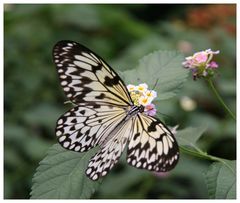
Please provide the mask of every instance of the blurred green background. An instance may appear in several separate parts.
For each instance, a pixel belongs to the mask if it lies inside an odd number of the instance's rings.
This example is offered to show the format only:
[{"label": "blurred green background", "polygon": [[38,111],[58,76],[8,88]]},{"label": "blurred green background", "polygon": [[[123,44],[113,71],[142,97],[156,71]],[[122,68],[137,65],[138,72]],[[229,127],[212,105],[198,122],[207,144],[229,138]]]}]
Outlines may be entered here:
[{"label": "blurred green background", "polygon": [[[62,104],[66,99],[60,86],[54,65],[52,61],[52,49],[55,43],[60,40],[73,40],[83,44],[93,50],[107,61],[115,70],[120,71],[136,67],[140,58],[154,50],[180,50],[185,56],[192,55],[194,52],[210,48],[222,52],[215,58],[220,66],[218,73],[215,79],[216,86],[227,103],[235,113],[236,107],[236,6],[232,4],[224,5],[176,5],[172,4],[146,5],[123,5],[86,5],[82,4],[72,5],[50,5],[5,4],[4,9],[4,168],[4,198],[29,198],[32,177],[39,162],[46,154],[47,149],[56,142],[54,130],[56,120],[71,106]],[[120,162],[104,180],[100,189],[92,198],[208,198],[207,190],[203,176],[210,162],[183,155],[178,166],[166,176],[135,169],[127,165],[124,156]],[[208,128],[199,142],[200,147],[213,155],[232,160],[236,158],[236,123],[229,118],[210,92],[203,80],[193,81],[190,76],[178,96],[166,101],[162,101],[159,105],[160,112],[169,115],[164,119],[172,126],[178,124],[180,129],[190,126],[207,126]]]}]

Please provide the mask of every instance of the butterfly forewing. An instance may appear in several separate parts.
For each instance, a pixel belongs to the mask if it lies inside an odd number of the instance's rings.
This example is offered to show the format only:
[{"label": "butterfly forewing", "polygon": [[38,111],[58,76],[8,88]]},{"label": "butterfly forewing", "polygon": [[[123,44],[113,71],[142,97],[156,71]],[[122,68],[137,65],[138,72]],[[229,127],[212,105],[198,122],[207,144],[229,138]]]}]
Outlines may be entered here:
[{"label": "butterfly forewing", "polygon": [[53,55],[54,61],[56,65],[60,80],[61,84],[66,95],[70,100],[76,104],[81,105],[86,105],[96,103],[99,105],[101,104],[105,104],[121,106],[131,105],[132,103],[130,97],[124,84],[118,75],[101,58],[91,51],[82,45],[75,42],[69,41],[59,41],[55,46],[53,50]]},{"label": "butterfly forewing", "polygon": [[177,164],[179,157],[179,151],[177,143],[172,133],[162,122],[157,119],[153,117],[147,116],[143,114],[139,114],[136,119],[134,125],[134,130],[129,143],[127,153],[127,161],[129,164],[138,168],[147,169],[152,171],[161,172],[165,172],[171,170]]}]

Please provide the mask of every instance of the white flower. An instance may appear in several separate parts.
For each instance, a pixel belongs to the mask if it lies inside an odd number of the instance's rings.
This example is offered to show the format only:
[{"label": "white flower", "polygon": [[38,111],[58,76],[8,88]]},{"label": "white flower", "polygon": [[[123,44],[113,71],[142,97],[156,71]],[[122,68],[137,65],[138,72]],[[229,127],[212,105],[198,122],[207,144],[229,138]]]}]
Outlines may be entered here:
[{"label": "white flower", "polygon": [[141,96],[139,99],[139,104],[145,106],[149,105],[151,103],[152,99],[148,97],[145,96]]},{"label": "white flower", "polygon": [[127,84],[127,88],[129,92],[134,91],[136,90],[136,86],[132,85],[133,84],[129,84],[128,86]]},{"label": "white flower", "polygon": [[147,90],[144,94],[144,95],[153,99],[157,97],[157,92],[153,90]]},{"label": "white flower", "polygon": [[140,92],[144,92],[147,91],[148,85],[145,83],[141,83],[143,84],[138,84],[140,85],[136,86],[136,90]]}]

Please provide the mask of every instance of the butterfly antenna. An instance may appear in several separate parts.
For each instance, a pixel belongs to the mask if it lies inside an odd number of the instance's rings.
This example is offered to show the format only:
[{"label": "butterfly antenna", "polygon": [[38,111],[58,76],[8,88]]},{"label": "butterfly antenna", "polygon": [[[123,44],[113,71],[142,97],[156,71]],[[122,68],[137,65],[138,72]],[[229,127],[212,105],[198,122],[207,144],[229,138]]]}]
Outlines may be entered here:
[{"label": "butterfly antenna", "polygon": [[158,78],[155,83],[152,89],[153,91],[155,89],[159,80],[159,78]]}]

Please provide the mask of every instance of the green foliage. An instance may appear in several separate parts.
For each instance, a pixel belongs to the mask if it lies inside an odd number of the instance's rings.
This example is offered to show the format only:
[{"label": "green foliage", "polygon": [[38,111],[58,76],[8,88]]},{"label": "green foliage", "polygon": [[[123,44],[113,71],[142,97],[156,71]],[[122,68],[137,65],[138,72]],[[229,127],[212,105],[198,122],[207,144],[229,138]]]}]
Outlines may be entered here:
[{"label": "green foliage", "polygon": [[[189,135],[188,139],[193,142],[190,135],[191,131],[194,139],[198,138],[198,130],[202,132],[199,126],[208,127],[194,146],[204,151],[202,156],[209,160],[195,158],[181,152],[181,158],[178,165],[168,176],[164,178],[150,172],[138,170],[126,165],[125,155],[104,180],[99,190],[94,194],[93,198],[105,199],[110,198],[169,198],[173,199],[208,198],[207,188],[202,174],[207,171],[209,166],[213,161],[209,154],[223,159],[217,161],[236,159],[236,123],[229,119],[221,107],[211,94],[206,84],[202,81],[192,81],[190,77],[179,92],[177,84],[182,84],[176,80],[174,85],[174,75],[181,75],[183,80],[186,76],[185,70],[181,68],[180,54],[176,52],[176,63],[168,67],[172,75],[168,75],[167,71],[162,74],[148,76],[148,61],[155,61],[154,54],[141,61],[137,69],[137,61],[146,55],[157,50],[180,50],[186,57],[194,52],[209,48],[222,51],[215,59],[220,65],[215,82],[217,88],[232,111],[236,111],[236,39],[234,34],[228,32],[222,24],[215,23],[208,29],[193,28],[182,18],[189,14],[194,6],[180,5],[112,5],[78,4],[74,5],[58,4],[47,5],[41,4],[32,5],[28,4],[4,4],[4,15],[4,199],[16,199],[28,198],[32,187],[32,177],[40,160],[44,157],[47,150],[55,142],[54,129],[57,118],[71,107],[63,104],[66,100],[59,83],[54,65],[52,61],[52,47],[59,40],[67,39],[76,41],[85,45],[101,56],[118,72],[132,71],[131,75],[141,68],[141,81],[153,85],[158,77],[162,79],[158,81],[158,94],[162,99],[172,98],[168,100],[157,100],[158,113],[163,113],[169,116],[163,118],[169,126],[180,125],[179,137],[185,137],[183,133]],[[191,111],[184,109],[181,102],[183,96],[188,96],[197,104],[196,108]],[[165,71],[156,67],[152,67],[157,71]],[[231,24],[235,26],[234,16]],[[124,74],[125,77],[138,78]],[[187,126],[195,126],[192,130]],[[167,83],[171,77],[171,84]],[[188,146],[188,150],[195,150]],[[223,198],[231,198],[230,195]]]},{"label": "green foliage", "polygon": [[212,163],[205,175],[205,178],[208,189],[209,197],[215,199],[236,199],[236,161],[232,161],[226,160],[224,161],[228,164],[226,165],[222,163]]},{"label": "green foliage", "polygon": [[187,146],[192,147],[196,146],[196,143],[203,134],[206,131],[207,127],[190,127],[183,130],[178,131],[176,137],[179,144],[179,145],[183,146]]},{"label": "green foliage", "polygon": [[182,54],[172,51],[157,51],[159,52],[154,52],[146,56],[141,59],[137,68],[136,69],[124,71],[123,74],[125,80],[128,84],[132,84],[147,83],[150,88],[153,88],[156,83],[155,89],[158,93],[157,99],[160,100],[167,99],[174,96],[181,87],[188,74],[188,72],[182,68],[180,68],[183,58]]},{"label": "green foliage", "polygon": [[85,153],[80,154],[75,152],[64,150],[59,144],[55,144],[49,149],[46,157],[41,161],[36,173],[33,178],[33,183],[31,195],[31,199],[74,199],[81,198],[83,199],[90,198],[93,193],[99,188],[100,181],[93,181],[87,178],[85,174],[85,170],[88,164],[89,160],[97,150],[97,149],[92,150]]}]

